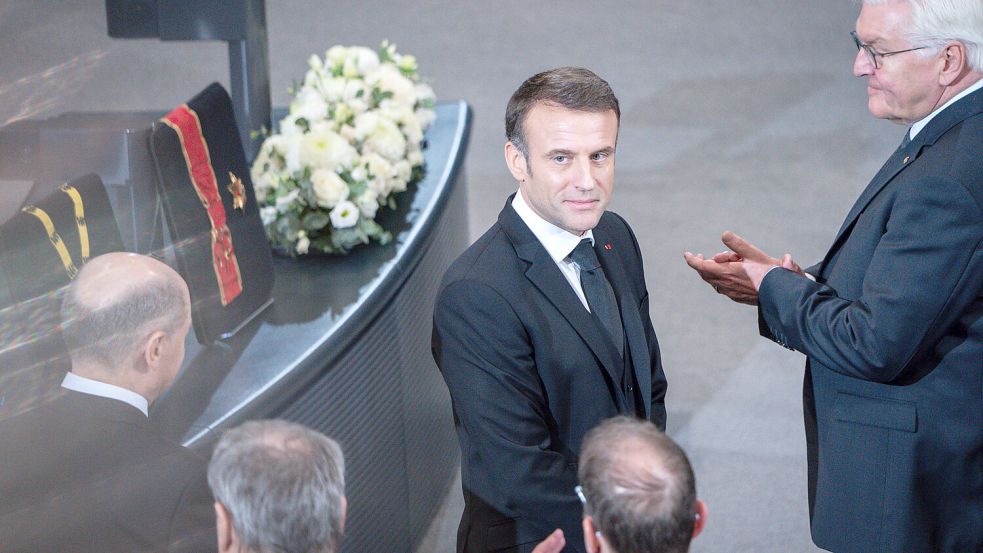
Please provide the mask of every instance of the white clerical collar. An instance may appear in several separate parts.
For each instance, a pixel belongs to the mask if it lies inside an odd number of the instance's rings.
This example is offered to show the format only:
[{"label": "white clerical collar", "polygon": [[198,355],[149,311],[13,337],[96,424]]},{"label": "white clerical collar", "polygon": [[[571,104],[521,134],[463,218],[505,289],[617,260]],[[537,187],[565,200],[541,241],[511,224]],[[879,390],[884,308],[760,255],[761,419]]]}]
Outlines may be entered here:
[{"label": "white clerical collar", "polygon": [[140,410],[145,416],[149,416],[148,411],[149,404],[146,398],[129,389],[83,377],[69,371],[65,376],[61,384],[63,388],[86,394],[122,401]]},{"label": "white clerical collar", "polygon": [[582,236],[577,236],[547,221],[533,211],[523,198],[521,191],[517,191],[512,202],[512,207],[541,243],[556,263],[563,261],[584,238],[590,239],[593,245],[594,239],[592,230],[587,230]]},{"label": "white clerical collar", "polygon": [[983,77],[955,96],[942,106],[934,111],[924,118],[912,124],[909,134],[909,140],[913,140],[918,133],[937,115],[954,103],[964,97],[979,89],[983,88]]}]

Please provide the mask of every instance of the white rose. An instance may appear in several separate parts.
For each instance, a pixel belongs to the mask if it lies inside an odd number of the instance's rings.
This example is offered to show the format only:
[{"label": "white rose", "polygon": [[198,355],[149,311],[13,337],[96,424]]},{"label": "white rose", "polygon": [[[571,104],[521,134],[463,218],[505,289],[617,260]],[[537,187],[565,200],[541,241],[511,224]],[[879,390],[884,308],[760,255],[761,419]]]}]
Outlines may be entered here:
[{"label": "white rose", "polygon": [[368,153],[375,152],[392,161],[396,161],[404,157],[406,150],[406,142],[405,138],[394,122],[373,112],[369,112],[356,117],[355,124],[355,133],[357,138],[363,141],[363,152]]},{"label": "white rose", "polygon": [[305,118],[308,122],[312,123],[325,118],[328,110],[328,106],[320,92],[314,88],[304,86],[298,93],[296,97],[290,106],[290,114]]},{"label": "white rose", "polygon": [[275,203],[276,205],[275,209],[280,213],[284,213],[287,211],[297,198],[299,194],[299,190],[295,189],[288,193],[277,198]]},{"label": "white rose", "polygon": [[303,134],[299,133],[284,134],[274,138],[280,138],[275,146],[279,152],[283,155],[285,161],[286,169],[289,174],[294,174],[302,169],[300,152],[301,148],[301,142],[303,138]]},{"label": "white rose", "polygon": [[267,226],[275,222],[277,218],[277,208],[272,206],[265,206],[260,209],[260,215],[264,226]]},{"label": "white rose", "polygon": [[312,187],[319,206],[326,208],[331,208],[335,206],[343,200],[347,199],[349,192],[349,188],[347,184],[338,174],[333,171],[324,169],[318,169],[313,172],[311,179]]},{"label": "white rose", "polygon": [[363,193],[359,195],[355,202],[357,205],[359,210],[363,216],[371,219],[375,218],[379,205],[378,196],[376,192],[370,189],[366,189]]},{"label": "white rose", "polygon": [[420,108],[415,111],[415,116],[421,128],[425,130],[436,120],[436,114],[434,110],[426,108]]},{"label": "white rose", "polygon": [[325,98],[329,101],[336,102],[343,99],[346,85],[346,79],[339,77],[326,77],[320,81],[320,88]]},{"label": "white rose", "polygon": [[316,168],[323,168],[333,171],[339,168],[350,168],[354,162],[357,152],[343,137],[328,129],[320,129],[303,135],[300,145],[300,162],[304,165]]},{"label": "white rose", "polygon": [[417,97],[414,83],[404,76],[397,67],[391,64],[383,64],[374,72],[366,77],[366,81],[371,85],[377,86],[381,91],[393,92],[393,100],[401,104],[412,106],[416,105]]},{"label": "white rose", "polygon": [[428,100],[432,101],[435,100],[435,94],[431,86],[425,83],[416,83],[414,87],[415,89],[418,101],[422,102]]},{"label": "white rose", "polygon": [[389,161],[378,154],[373,152],[363,156],[362,161],[365,166],[372,177],[378,177],[387,178],[395,175],[394,173],[392,165]]},{"label": "white rose", "polygon": [[298,231],[298,239],[295,247],[298,254],[307,254],[309,250],[310,242],[309,238],[307,236],[305,230]]},{"label": "white rose", "polygon": [[376,70],[380,64],[379,56],[376,52],[366,47],[357,46],[350,49],[349,54],[355,58],[358,71],[360,74],[365,75]]},{"label": "white rose", "polygon": [[345,200],[339,203],[329,214],[332,225],[336,228],[340,229],[352,227],[357,223],[359,215],[358,207],[350,201]]},{"label": "white rose", "polygon": [[409,181],[412,173],[412,167],[407,160],[399,160],[394,164],[394,168],[395,172],[397,178],[404,181]]},{"label": "white rose", "polygon": [[325,54],[325,58],[330,64],[333,67],[342,65],[348,56],[348,49],[340,45],[336,45],[329,49]]}]

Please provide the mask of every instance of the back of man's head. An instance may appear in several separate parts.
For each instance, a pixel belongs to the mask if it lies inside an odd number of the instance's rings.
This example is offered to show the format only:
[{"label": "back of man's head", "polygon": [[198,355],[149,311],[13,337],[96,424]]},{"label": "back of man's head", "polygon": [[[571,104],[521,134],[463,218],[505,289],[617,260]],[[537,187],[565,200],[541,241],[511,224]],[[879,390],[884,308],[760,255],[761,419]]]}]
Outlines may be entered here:
[{"label": "back of man's head", "polygon": [[578,476],[585,496],[585,522],[590,517],[593,525],[610,547],[618,553],[681,553],[688,550],[691,539],[702,527],[700,516],[705,514],[703,504],[696,499],[694,474],[685,453],[669,438],[650,422],[626,417],[617,417],[605,421],[587,434],[581,451]]},{"label": "back of man's head", "polygon": [[208,483],[216,500],[219,551],[243,550],[261,553],[333,553],[339,550],[342,535],[346,505],[344,494],[344,461],[341,449],[337,443],[320,433],[298,424],[280,420],[248,422],[225,433],[215,448],[208,470]]},{"label": "back of man's head", "polygon": [[155,330],[173,335],[175,344],[184,343],[184,327],[190,316],[190,303],[187,286],[178,274],[168,266],[150,257],[131,253],[115,252],[94,258],[87,263],[66,290],[61,311],[63,338],[72,358],[73,366],[83,364],[100,368],[109,372],[118,372],[132,369],[145,370],[141,366],[144,342]]}]

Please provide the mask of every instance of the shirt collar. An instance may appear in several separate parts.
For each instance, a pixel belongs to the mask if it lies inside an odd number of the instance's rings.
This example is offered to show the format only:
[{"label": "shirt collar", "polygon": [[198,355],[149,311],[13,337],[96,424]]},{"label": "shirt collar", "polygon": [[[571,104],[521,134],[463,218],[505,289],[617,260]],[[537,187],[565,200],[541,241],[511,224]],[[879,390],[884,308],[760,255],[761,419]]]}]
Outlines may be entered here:
[{"label": "shirt collar", "polygon": [[82,393],[121,401],[135,407],[147,417],[149,404],[146,398],[128,389],[107,383],[93,380],[68,371],[63,380],[61,386],[66,389]]},{"label": "shirt collar", "polygon": [[955,102],[971,93],[983,88],[983,79],[979,79],[973,84],[955,96],[942,106],[934,111],[924,118],[912,124],[909,133],[909,140],[913,140],[918,133],[936,116]]},{"label": "shirt collar", "polygon": [[579,243],[585,238],[590,239],[593,245],[594,241],[592,229],[586,231],[582,236],[577,236],[547,221],[537,214],[525,201],[521,191],[517,191],[511,205],[519,216],[545,248],[552,259],[557,263],[565,260]]}]

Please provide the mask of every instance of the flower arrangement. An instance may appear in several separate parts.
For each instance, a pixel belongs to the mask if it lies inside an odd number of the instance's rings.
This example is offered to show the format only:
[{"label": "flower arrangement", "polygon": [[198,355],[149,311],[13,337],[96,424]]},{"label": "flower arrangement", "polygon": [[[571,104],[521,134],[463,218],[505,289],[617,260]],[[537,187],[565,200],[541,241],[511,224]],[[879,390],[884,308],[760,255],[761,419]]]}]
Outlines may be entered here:
[{"label": "flower arrangement", "polygon": [[393,236],[374,220],[380,208],[395,208],[394,196],[424,176],[424,132],[435,119],[433,90],[420,80],[415,56],[398,54],[394,45],[385,40],[377,51],[361,46],[335,46],[326,51],[324,59],[312,54],[302,85],[293,87],[289,114],[280,121],[276,131],[266,137],[252,166],[251,175],[267,236],[273,245],[294,255],[311,252],[347,253],[353,246],[375,240],[385,245]]}]

